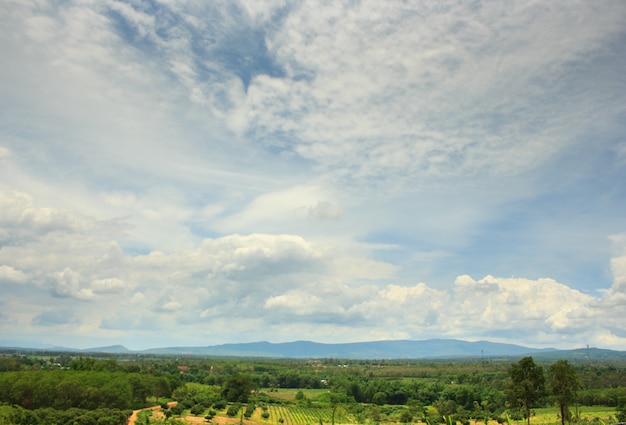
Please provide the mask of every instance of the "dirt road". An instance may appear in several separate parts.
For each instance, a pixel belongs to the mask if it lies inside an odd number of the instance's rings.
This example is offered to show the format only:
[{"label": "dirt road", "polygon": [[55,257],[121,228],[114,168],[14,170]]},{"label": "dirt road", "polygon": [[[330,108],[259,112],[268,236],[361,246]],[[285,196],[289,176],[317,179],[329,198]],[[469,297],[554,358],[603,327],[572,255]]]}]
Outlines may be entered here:
[{"label": "dirt road", "polygon": [[[130,425],[135,425],[137,418],[138,413],[142,411],[152,410],[153,411],[159,411],[161,408],[160,404],[159,406],[154,406],[146,408],[135,410],[133,412],[129,419],[127,424]],[[174,406],[178,403],[176,402],[169,402],[167,407],[171,407]]]}]

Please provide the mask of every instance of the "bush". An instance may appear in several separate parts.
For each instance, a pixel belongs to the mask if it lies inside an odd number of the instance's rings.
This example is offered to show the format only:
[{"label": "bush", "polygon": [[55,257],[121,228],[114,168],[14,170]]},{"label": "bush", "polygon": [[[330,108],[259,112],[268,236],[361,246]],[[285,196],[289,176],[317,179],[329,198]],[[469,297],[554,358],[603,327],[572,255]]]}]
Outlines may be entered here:
[{"label": "bush", "polygon": [[215,416],[216,415],[216,411],[210,408],[206,416],[204,417],[206,421],[210,422]]},{"label": "bush", "polygon": [[253,403],[249,403],[246,407],[244,414],[244,417],[249,418],[254,414],[255,408],[255,404]]},{"label": "bush", "polygon": [[413,416],[410,411],[406,410],[405,410],[401,413],[400,418],[400,422],[403,423],[411,423],[413,419]]},{"label": "bush", "polygon": [[200,404],[196,404],[190,409],[190,413],[195,416],[197,416],[203,413],[205,409],[205,407],[204,406]]},{"label": "bush", "polygon": [[213,407],[218,410],[222,410],[226,408],[227,404],[227,401],[222,399],[217,401],[214,404],[213,402]]},{"label": "bush", "polygon": [[183,409],[187,409],[192,407],[197,403],[194,403],[193,399],[187,398],[183,398],[185,399],[180,400],[178,404],[178,405],[182,406]]},{"label": "bush", "polygon": [[231,405],[227,410],[226,414],[230,417],[235,417],[239,411],[239,406],[237,405]]}]

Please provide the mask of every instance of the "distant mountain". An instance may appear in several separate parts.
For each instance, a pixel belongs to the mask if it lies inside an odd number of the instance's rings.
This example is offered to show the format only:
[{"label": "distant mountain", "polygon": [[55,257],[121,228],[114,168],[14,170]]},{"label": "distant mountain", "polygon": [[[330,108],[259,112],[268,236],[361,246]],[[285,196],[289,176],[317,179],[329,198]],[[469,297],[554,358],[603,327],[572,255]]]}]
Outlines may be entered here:
[{"label": "distant mountain", "polygon": [[[566,359],[574,361],[607,360],[626,360],[626,351],[617,351],[594,348],[584,348],[573,350],[558,350],[553,348],[539,349],[510,344],[497,343],[486,341],[470,342],[451,339],[430,339],[428,340],[395,340],[331,344],[319,343],[308,341],[298,341],[281,343],[259,342],[226,344],[202,347],[169,347],[132,351],[121,345],[83,349],[73,349],[64,347],[19,349],[5,346],[4,350],[60,351],[82,353],[134,354],[153,355],[174,355],[183,356],[187,355],[225,357],[254,357],[303,359],[307,358],[366,359],[372,360],[395,359],[483,359],[487,360],[506,359],[531,355],[536,358],[551,361],[558,359]],[[0,341],[0,347],[4,345]]]},{"label": "distant mountain", "polygon": [[485,341],[471,342],[449,339],[433,339],[429,340],[401,340],[330,344],[319,343],[308,341],[300,341],[281,343],[259,342],[248,343],[228,344],[204,347],[173,347],[142,350],[146,354],[164,354],[251,357],[297,358],[329,358],[352,359],[411,359],[434,358],[465,357],[520,356],[534,353],[554,351],[556,349],[538,349],[509,344],[496,343]]},{"label": "distant mountain", "polygon": [[122,345],[110,345],[112,346],[98,347],[81,350],[81,352],[98,353],[114,353],[112,354],[118,353],[122,354],[127,353],[131,353],[133,352]]},{"label": "distant mountain", "polygon": [[547,360],[567,359],[571,361],[585,362],[603,360],[626,360],[626,351],[620,351],[605,349],[593,348],[583,348],[568,350],[559,350],[552,352],[544,352],[536,355],[537,358]]}]

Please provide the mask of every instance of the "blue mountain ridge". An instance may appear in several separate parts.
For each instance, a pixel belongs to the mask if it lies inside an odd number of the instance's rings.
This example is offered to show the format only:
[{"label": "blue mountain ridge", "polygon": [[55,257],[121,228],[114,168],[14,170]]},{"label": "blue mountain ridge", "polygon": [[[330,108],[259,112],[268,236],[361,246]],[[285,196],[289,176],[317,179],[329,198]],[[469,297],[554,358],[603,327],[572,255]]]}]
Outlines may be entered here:
[{"label": "blue mountain ridge", "polygon": [[16,344],[7,344],[0,341],[0,349],[88,353],[127,354],[199,356],[232,357],[250,357],[312,359],[331,358],[356,360],[477,358],[492,359],[498,357],[520,357],[530,355],[547,359],[563,358],[588,360],[593,359],[619,359],[626,360],[626,351],[619,351],[588,347],[570,350],[561,350],[553,348],[532,348],[519,345],[481,341],[471,342],[453,339],[430,339],[426,340],[391,340],[345,343],[320,343],[309,341],[300,341],[273,343],[265,341],[242,343],[231,343],[209,346],[151,348],[143,350],[130,350],[122,345],[115,345],[82,349],[54,346],[45,347],[35,344],[28,348],[20,347]]},{"label": "blue mountain ridge", "polygon": [[204,347],[173,347],[149,349],[140,352],[148,354],[177,354],[223,356],[236,356],[286,358],[331,358],[354,359],[411,359],[428,358],[461,357],[514,356],[540,352],[558,351],[553,348],[541,349],[525,347],[511,344],[495,343],[487,341],[470,342],[451,339],[432,339],[428,340],[393,340],[346,343],[320,343],[308,341],[298,341],[279,343],[266,342],[233,343]]}]

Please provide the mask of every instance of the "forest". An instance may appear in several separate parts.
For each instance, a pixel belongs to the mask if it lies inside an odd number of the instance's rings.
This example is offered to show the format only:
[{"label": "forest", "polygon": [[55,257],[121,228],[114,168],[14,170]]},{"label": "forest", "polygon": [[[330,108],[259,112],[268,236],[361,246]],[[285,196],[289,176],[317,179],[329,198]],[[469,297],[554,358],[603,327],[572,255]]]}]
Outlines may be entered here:
[{"label": "forest", "polygon": [[128,423],[133,410],[159,405],[159,413],[143,412],[137,420],[142,423],[184,423],[188,417],[202,418],[206,422],[219,422],[220,418],[239,418],[241,423],[278,425],[409,423],[471,425],[539,421],[539,412],[553,412],[551,423],[594,423],[598,425],[626,421],[626,363],[618,361],[581,362],[571,363],[565,360],[537,362],[531,357],[501,361],[390,361],[326,359],[303,360],[247,358],[215,358],[184,356],[150,356],[78,355],[71,353],[29,353],[5,352],[0,357],[0,425],[66,424],[71,425],[122,425]]}]

